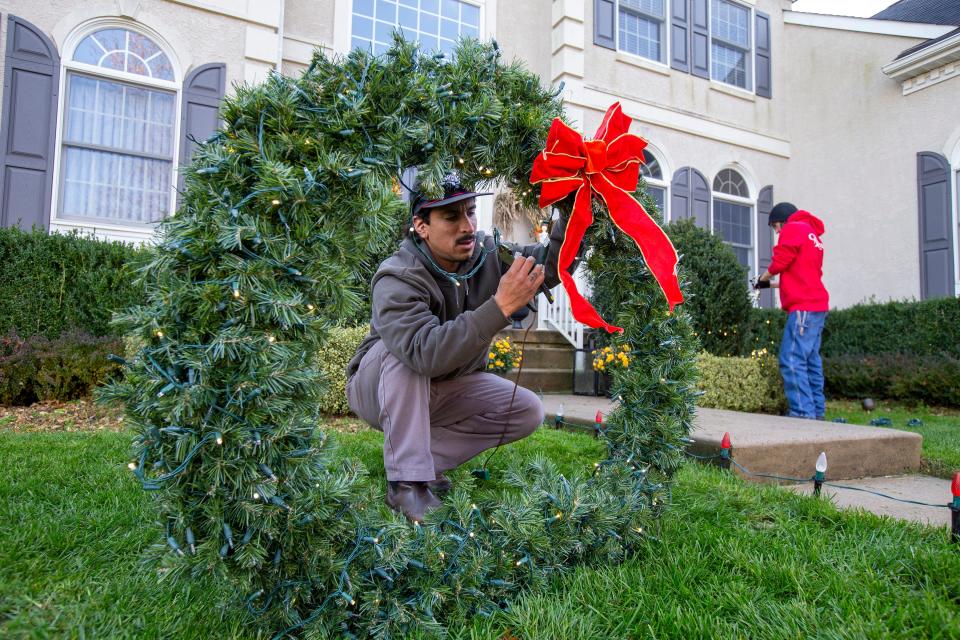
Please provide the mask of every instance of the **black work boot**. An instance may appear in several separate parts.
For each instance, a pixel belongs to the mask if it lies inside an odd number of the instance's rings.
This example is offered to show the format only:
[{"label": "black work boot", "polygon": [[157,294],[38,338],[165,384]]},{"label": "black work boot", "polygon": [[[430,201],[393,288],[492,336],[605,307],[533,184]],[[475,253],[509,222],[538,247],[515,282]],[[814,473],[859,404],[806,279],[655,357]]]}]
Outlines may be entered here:
[{"label": "black work boot", "polygon": [[442,496],[448,493],[452,487],[452,482],[442,473],[438,473],[435,480],[428,482],[428,486],[433,495]]},{"label": "black work boot", "polygon": [[422,522],[426,513],[442,505],[441,501],[435,497],[428,487],[428,483],[423,481],[388,481],[385,502],[391,508],[401,513],[410,520],[414,522]]}]

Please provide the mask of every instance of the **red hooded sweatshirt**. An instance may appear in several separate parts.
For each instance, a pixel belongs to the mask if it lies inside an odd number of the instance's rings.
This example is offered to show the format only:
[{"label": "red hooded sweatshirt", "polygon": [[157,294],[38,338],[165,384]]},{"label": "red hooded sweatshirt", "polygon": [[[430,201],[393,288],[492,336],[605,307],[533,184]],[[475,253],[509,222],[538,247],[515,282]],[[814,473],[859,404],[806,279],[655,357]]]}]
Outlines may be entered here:
[{"label": "red hooded sweatshirt", "polygon": [[824,312],[829,310],[829,297],[822,280],[823,246],[821,239],[825,229],[822,221],[807,211],[799,210],[790,216],[780,231],[778,241],[773,250],[772,260],[767,270],[773,275],[780,274],[780,296],[782,308],[787,312],[800,311]]}]

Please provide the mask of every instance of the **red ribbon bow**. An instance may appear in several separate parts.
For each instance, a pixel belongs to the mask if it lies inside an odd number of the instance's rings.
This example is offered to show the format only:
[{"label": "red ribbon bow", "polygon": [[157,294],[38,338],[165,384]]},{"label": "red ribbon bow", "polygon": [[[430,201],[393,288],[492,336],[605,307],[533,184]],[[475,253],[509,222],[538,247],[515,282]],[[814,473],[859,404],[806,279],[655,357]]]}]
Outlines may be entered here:
[{"label": "red ribbon bow", "polygon": [[608,324],[579,292],[572,277],[567,271],[574,259],[586,230],[593,221],[591,206],[592,193],[596,192],[604,201],[614,224],[636,243],[648,267],[665,294],[670,310],[683,299],[676,273],[677,253],[669,238],[632,195],[636,189],[646,141],[628,132],[632,120],[624,114],[619,101],[609,108],[593,140],[586,140],[558,118],[553,120],[545,149],[534,160],[530,183],[541,183],[540,207],[550,206],[577,189],[573,210],[568,222],[558,261],[559,275],[569,297],[574,317],[580,322],[594,328],[603,328],[612,333],[623,329]]}]

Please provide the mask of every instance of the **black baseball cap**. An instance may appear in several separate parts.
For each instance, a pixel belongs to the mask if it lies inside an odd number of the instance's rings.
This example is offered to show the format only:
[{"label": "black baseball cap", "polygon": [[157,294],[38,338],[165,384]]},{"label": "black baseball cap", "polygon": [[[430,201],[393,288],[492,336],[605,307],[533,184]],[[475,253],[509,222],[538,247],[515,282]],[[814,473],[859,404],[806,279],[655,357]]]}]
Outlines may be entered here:
[{"label": "black baseball cap", "polygon": [[455,172],[450,172],[443,177],[442,184],[445,193],[438,199],[430,199],[418,192],[413,192],[411,211],[413,216],[417,216],[422,209],[427,209],[441,207],[468,199],[480,196],[493,195],[492,192],[476,192],[468,189],[461,183],[459,175]]},{"label": "black baseball cap", "polygon": [[781,202],[774,206],[770,212],[768,220],[768,225],[772,226],[775,223],[785,223],[791,215],[797,211],[797,207],[788,202]]}]

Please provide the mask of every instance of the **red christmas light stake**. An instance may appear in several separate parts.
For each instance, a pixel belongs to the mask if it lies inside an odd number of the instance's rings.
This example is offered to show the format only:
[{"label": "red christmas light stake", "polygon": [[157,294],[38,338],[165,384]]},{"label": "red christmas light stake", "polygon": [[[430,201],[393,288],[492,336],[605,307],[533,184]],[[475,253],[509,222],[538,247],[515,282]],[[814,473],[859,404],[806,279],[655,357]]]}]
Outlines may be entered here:
[{"label": "red christmas light stake", "polygon": [[731,461],[731,451],[732,447],[731,442],[731,438],[729,432],[725,432],[722,437],[720,455],[721,460],[720,465],[724,470],[729,470]]},{"label": "red christmas light stake", "polygon": [[602,425],[603,421],[603,417],[602,413],[599,409],[596,413],[595,418],[594,431],[595,429],[595,437],[599,438],[602,434],[603,429]]},{"label": "red christmas light stake", "polygon": [[951,485],[951,490],[953,498],[952,502],[950,506],[951,512],[951,539],[953,543],[960,544],[960,472],[955,472]]}]

